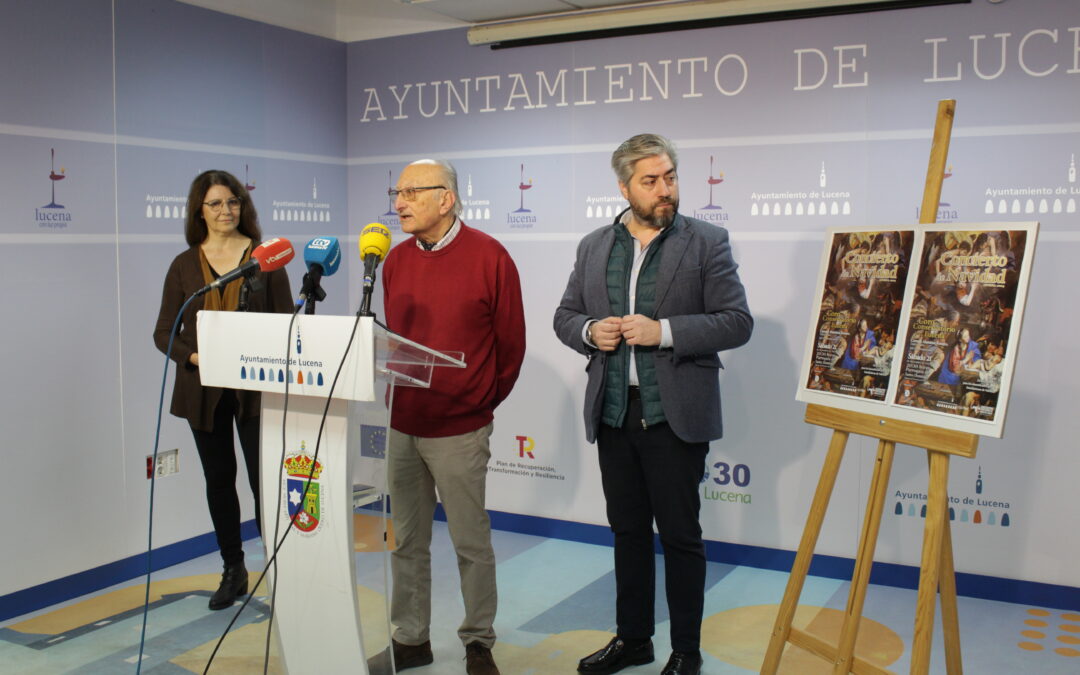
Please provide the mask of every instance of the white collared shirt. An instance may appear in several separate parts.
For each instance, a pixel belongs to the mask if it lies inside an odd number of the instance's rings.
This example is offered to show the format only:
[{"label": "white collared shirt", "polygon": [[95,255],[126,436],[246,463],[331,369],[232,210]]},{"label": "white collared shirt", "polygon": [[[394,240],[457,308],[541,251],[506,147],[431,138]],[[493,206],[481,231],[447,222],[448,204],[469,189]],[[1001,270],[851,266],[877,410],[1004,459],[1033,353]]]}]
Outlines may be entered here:
[{"label": "white collared shirt", "polygon": [[[629,283],[628,314],[634,314],[636,307],[636,298],[637,282],[649,245],[643,246],[640,240],[631,234],[634,245],[633,260]],[[669,320],[665,318],[659,320],[661,327],[661,340],[658,348],[669,349],[673,347],[673,337],[671,333]],[[631,345],[631,350],[629,370],[629,385],[637,387],[639,383],[636,364],[635,349]],[[592,348],[597,346],[590,340],[589,329],[598,320],[590,320],[583,326],[583,341]],[[622,220],[623,224],[627,223],[631,211],[627,211]]]},{"label": "white collared shirt", "polygon": [[416,238],[416,245],[423,250],[428,251],[437,251],[449,245],[461,230],[462,221],[455,216],[454,223],[448,231],[434,246],[429,249],[425,247],[419,237]]}]

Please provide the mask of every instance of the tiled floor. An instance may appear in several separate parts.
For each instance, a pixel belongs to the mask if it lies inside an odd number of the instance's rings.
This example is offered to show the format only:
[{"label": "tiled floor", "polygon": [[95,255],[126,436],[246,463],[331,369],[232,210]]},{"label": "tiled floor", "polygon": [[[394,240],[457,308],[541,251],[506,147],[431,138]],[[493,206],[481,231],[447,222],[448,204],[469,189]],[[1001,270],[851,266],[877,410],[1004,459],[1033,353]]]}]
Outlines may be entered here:
[{"label": "tiled floor", "polygon": [[[494,653],[504,675],[535,675],[574,672],[578,658],[604,645],[613,632],[613,574],[610,548],[496,531],[500,602],[496,626],[499,637]],[[0,673],[134,673],[141,629],[144,586],[136,581],[4,623],[0,629]],[[1080,614],[960,597],[961,639],[965,672],[979,674],[1080,674]],[[205,605],[220,575],[220,561],[215,553],[159,572],[154,577],[142,673],[164,674],[201,673],[214,646],[234,612],[210,612]],[[787,579],[785,573],[709,563],[702,645],[707,675],[757,672]],[[872,585],[866,603],[857,654],[896,673],[908,673],[916,592]],[[454,632],[462,614],[456,566],[444,523],[436,523],[432,640],[436,663],[410,671],[420,675],[464,674],[463,650]],[[214,660],[210,673],[262,673],[266,631],[266,599],[260,588],[251,606],[242,614]],[[809,577],[795,624],[835,639],[849,588],[845,582]],[[625,670],[629,674],[659,673],[669,651],[667,615],[661,591],[657,608],[656,663]],[[789,648],[780,671],[799,675],[832,672],[823,661]],[[357,582],[368,597],[381,593],[382,572],[360,553]],[[261,569],[265,558],[255,541],[246,543],[248,569]],[[944,673],[940,626],[936,631],[931,673]],[[268,672],[280,672],[274,646]],[[314,664],[309,673],[325,673]]]}]

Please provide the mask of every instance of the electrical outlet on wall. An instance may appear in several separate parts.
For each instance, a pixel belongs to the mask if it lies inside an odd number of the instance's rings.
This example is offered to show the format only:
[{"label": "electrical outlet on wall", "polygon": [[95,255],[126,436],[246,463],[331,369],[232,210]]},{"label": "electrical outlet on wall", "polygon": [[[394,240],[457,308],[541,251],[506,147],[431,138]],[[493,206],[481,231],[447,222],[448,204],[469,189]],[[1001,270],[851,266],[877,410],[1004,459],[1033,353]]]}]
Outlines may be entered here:
[{"label": "electrical outlet on wall", "polygon": [[[178,448],[175,448],[157,453],[156,477],[159,478],[179,472],[178,452]],[[147,479],[151,479],[152,473],[156,471],[153,467],[153,456],[147,456],[146,464],[147,470]]]}]

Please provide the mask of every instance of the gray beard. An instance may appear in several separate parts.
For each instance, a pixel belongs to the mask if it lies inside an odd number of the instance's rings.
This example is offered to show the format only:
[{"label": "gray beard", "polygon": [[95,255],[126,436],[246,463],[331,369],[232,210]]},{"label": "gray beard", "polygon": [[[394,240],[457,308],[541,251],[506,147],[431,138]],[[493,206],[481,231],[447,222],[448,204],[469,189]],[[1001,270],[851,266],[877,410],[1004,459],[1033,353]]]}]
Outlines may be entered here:
[{"label": "gray beard", "polygon": [[655,215],[651,212],[647,212],[637,204],[632,202],[630,203],[631,209],[635,217],[640,222],[659,229],[664,229],[672,224],[678,211],[678,201],[671,202],[673,208],[670,217],[663,215]]}]

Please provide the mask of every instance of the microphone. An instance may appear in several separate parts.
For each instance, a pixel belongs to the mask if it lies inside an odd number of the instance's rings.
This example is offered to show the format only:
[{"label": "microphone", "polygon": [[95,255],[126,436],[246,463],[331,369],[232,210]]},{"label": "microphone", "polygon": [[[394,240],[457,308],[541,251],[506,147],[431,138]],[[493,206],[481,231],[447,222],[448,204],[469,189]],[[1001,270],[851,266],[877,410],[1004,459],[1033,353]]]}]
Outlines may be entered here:
[{"label": "microphone", "polygon": [[251,276],[257,270],[269,272],[282,268],[294,257],[294,252],[291,242],[284,238],[274,238],[263,243],[253,249],[249,260],[238,267],[224,274],[195,293],[194,297],[200,296],[213,289],[220,288],[239,278]]},{"label": "microphone", "polygon": [[299,296],[298,305],[307,302],[304,313],[313,314],[315,302],[319,302],[325,299],[326,295],[321,287],[320,282],[322,277],[333,275],[337,270],[341,261],[340,243],[336,237],[318,237],[311,240],[304,249],[304,261],[308,268],[308,272],[304,276],[301,291]]},{"label": "microphone", "polygon": [[379,223],[371,223],[362,230],[359,242],[359,250],[364,263],[364,282],[366,286],[374,283],[374,273],[377,266],[385,257],[390,248],[391,241],[389,229]]},{"label": "microphone", "polygon": [[359,242],[359,250],[364,263],[363,290],[363,297],[359,315],[364,316],[373,316],[370,311],[371,296],[375,279],[375,271],[378,265],[385,257],[390,249],[391,241],[389,229],[379,223],[370,223],[362,230]]}]

